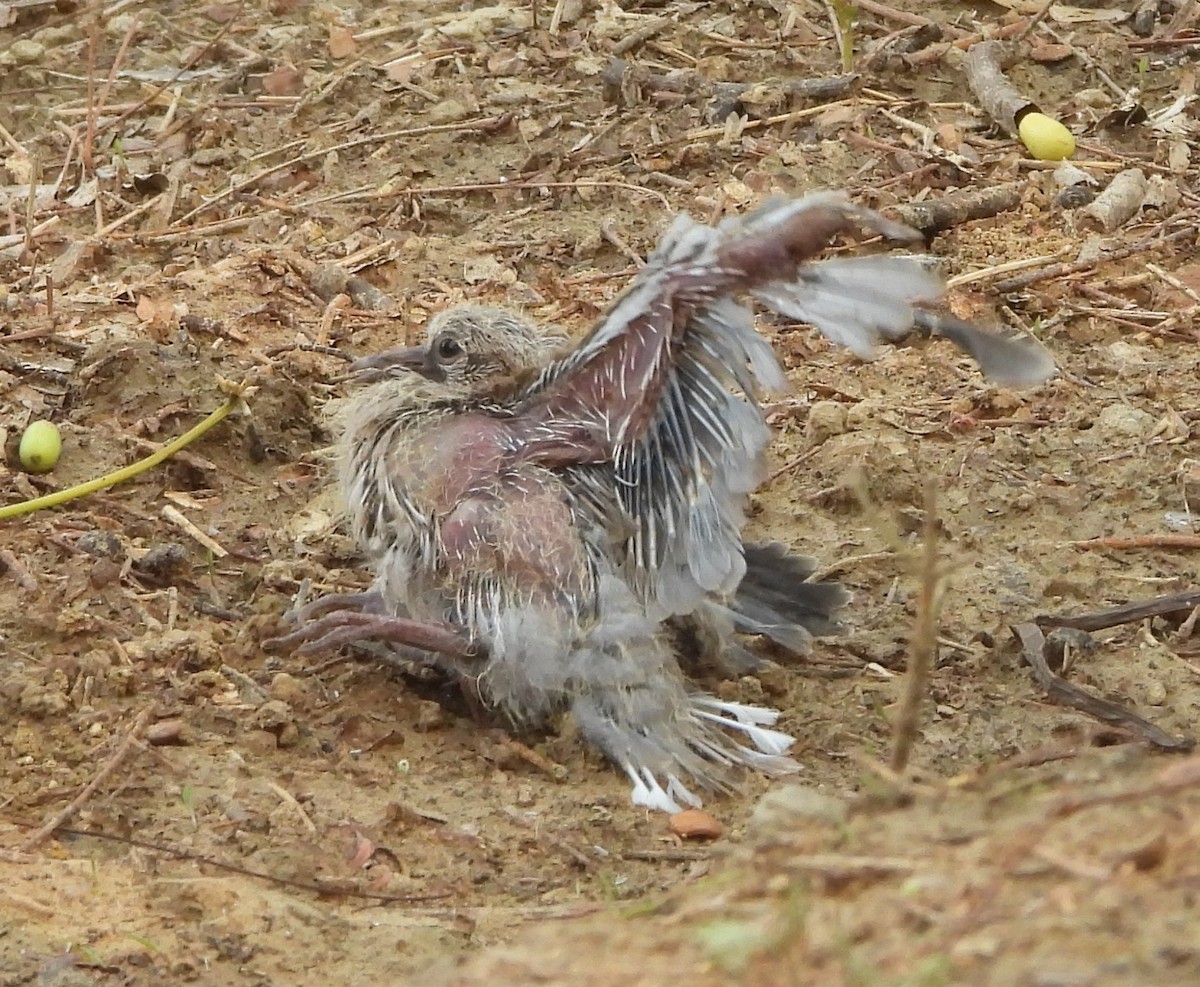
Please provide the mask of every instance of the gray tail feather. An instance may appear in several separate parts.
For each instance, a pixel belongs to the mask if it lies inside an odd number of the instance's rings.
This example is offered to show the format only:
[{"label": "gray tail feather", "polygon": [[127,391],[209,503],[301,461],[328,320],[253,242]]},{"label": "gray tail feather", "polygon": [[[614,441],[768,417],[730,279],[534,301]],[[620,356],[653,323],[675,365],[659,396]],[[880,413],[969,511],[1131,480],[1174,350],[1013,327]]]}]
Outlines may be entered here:
[{"label": "gray tail feather", "polygon": [[914,328],[921,333],[945,338],[972,357],[990,380],[1003,386],[1018,387],[1032,386],[1042,382],[1055,371],[1054,360],[1047,350],[1035,339],[987,332],[954,317],[918,308],[914,310]]},{"label": "gray tail feather", "polygon": [[806,582],[816,569],[815,560],[789,552],[782,543],[745,544],[747,570],[730,606],[734,614],[735,626],[740,632],[765,635],[785,649],[797,654],[807,654],[809,637],[837,634],[845,629],[833,615],[851,599],[850,593],[839,584],[830,582]]}]

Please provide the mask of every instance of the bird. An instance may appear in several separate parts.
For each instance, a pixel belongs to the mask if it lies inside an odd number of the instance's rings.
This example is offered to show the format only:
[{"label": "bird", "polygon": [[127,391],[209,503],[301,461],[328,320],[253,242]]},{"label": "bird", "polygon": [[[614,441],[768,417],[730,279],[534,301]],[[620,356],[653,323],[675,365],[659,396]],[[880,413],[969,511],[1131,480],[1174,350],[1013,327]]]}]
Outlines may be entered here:
[{"label": "bird", "polygon": [[688,680],[675,649],[681,628],[725,653],[734,629],[783,637],[803,651],[807,634],[832,629],[847,595],[835,584],[805,583],[812,561],[742,539],[748,497],[763,479],[770,433],[760,407],[767,394],[786,389],[784,370],[739,297],[748,294],[782,316],[803,319],[862,356],[915,330],[944,336],[971,354],[992,377],[1032,384],[1052,372],[1053,360],[1036,344],[989,334],[925,308],[943,293],[941,279],[919,257],[874,255],[810,262],[837,235],[863,232],[912,241],[916,234],[838,193],[817,192],[798,199],[770,199],[755,211],[709,226],[678,215],[630,285],[578,345],[555,341],[551,353],[529,356],[540,344],[530,323],[499,310],[451,310],[431,323],[426,345],[378,354],[356,367],[368,382],[342,412],[338,471],[352,534],[372,566],[375,581],[367,594],[317,599],[299,614],[297,629],[277,643],[307,653],[369,639],[424,653],[474,686],[482,700],[516,724],[540,724],[562,709],[571,712],[585,738],[628,776],[633,804],[667,812],[704,804],[700,793],[734,793],[742,768],[779,776],[799,769],[788,753],[794,738],[775,728],[780,711],[716,698]]},{"label": "bird", "polygon": [[[838,634],[845,628],[834,615],[852,598],[841,585],[825,581],[809,581],[819,566],[816,558],[795,554],[778,542],[762,544],[743,542],[746,572],[731,600],[710,599],[690,613],[669,619],[677,643],[694,665],[737,676],[762,670],[766,663],[735,640],[734,631],[769,638],[780,652],[793,657],[810,653],[812,637]],[[569,335],[558,326],[537,325],[515,312],[492,306],[461,304],[436,314],[427,326],[425,346],[390,350],[354,361],[347,379],[361,385],[376,382],[405,369],[424,368],[430,359],[430,350],[451,340],[475,358],[479,368],[471,373],[483,385],[495,385],[512,373],[528,373],[542,368],[569,344]],[[294,612],[294,618],[301,621],[333,609],[344,608],[382,612],[387,608],[377,589],[367,593],[327,596]],[[425,664],[428,656],[400,651],[401,660]],[[614,491],[616,480],[611,474],[601,481],[600,490]],[[581,479],[577,473],[565,473],[563,479],[569,486]]]}]

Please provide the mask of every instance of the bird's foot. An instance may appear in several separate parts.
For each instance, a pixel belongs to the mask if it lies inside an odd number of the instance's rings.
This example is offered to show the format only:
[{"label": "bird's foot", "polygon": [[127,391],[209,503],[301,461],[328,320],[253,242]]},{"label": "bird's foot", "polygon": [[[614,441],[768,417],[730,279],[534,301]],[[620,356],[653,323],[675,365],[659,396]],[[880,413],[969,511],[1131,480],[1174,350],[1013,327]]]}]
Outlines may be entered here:
[{"label": "bird's foot", "polygon": [[[268,650],[290,650],[299,655],[310,655],[359,641],[380,641],[440,654],[461,661],[476,658],[476,650],[467,637],[449,625],[441,625],[350,608],[343,608],[303,623],[292,633],[263,642]],[[304,610],[326,601],[322,598],[308,605]],[[325,612],[329,608],[321,607],[316,613]]]}]

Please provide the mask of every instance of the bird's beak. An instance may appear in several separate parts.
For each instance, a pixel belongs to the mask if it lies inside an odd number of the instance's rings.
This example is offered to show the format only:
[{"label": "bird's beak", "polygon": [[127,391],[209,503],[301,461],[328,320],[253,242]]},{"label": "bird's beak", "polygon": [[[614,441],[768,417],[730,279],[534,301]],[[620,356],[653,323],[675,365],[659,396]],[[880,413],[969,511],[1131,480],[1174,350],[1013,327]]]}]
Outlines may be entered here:
[{"label": "bird's beak", "polygon": [[396,371],[410,371],[419,373],[430,378],[434,377],[436,368],[431,361],[428,347],[421,346],[388,350],[372,356],[362,358],[352,363],[349,368],[350,375],[359,381],[367,383],[377,381],[394,375]]}]

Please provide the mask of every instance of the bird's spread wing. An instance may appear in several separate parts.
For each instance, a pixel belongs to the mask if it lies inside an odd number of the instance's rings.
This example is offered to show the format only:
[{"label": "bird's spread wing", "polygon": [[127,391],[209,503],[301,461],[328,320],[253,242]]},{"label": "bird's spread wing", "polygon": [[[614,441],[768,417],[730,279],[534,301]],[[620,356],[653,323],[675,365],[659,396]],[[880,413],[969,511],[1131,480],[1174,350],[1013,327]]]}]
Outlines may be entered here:
[{"label": "bird's spread wing", "polygon": [[[773,349],[754,331],[751,314],[733,296],[749,291],[775,311],[811,322],[833,340],[867,356],[879,342],[907,335],[919,319],[917,305],[937,299],[943,284],[917,257],[872,257],[807,264],[837,234],[865,229],[894,238],[913,239],[917,234],[833,193],[816,193],[797,200],[771,200],[747,216],[728,219],[714,229],[679,216],[634,282],[575,351],[548,366],[519,399],[512,423],[514,458],[556,468],[611,462],[616,475],[615,496],[629,528],[623,544],[629,577],[656,617],[690,612],[708,593],[731,594],[745,571],[740,534],[747,495],[761,482],[763,454],[770,436],[756,403],[765,392],[784,388],[786,381]],[[963,333],[942,333],[964,346]],[[991,352],[976,344],[971,355]]]},{"label": "bird's spread wing", "polygon": [[578,349],[546,369],[526,393],[514,420],[516,456],[552,466],[611,462],[617,482],[610,489],[627,524],[621,549],[628,575],[655,616],[690,612],[707,593],[731,594],[744,574],[741,537],[746,497],[761,481],[763,454],[770,436],[756,403],[765,392],[784,389],[786,381],[772,347],[755,332],[750,312],[732,299],[734,293],[760,285],[794,279],[804,261],[825,247],[831,235],[861,225],[861,213],[840,196],[820,193],[797,201],[776,201],[743,219],[728,221],[715,229],[679,216],[635,281]]}]

